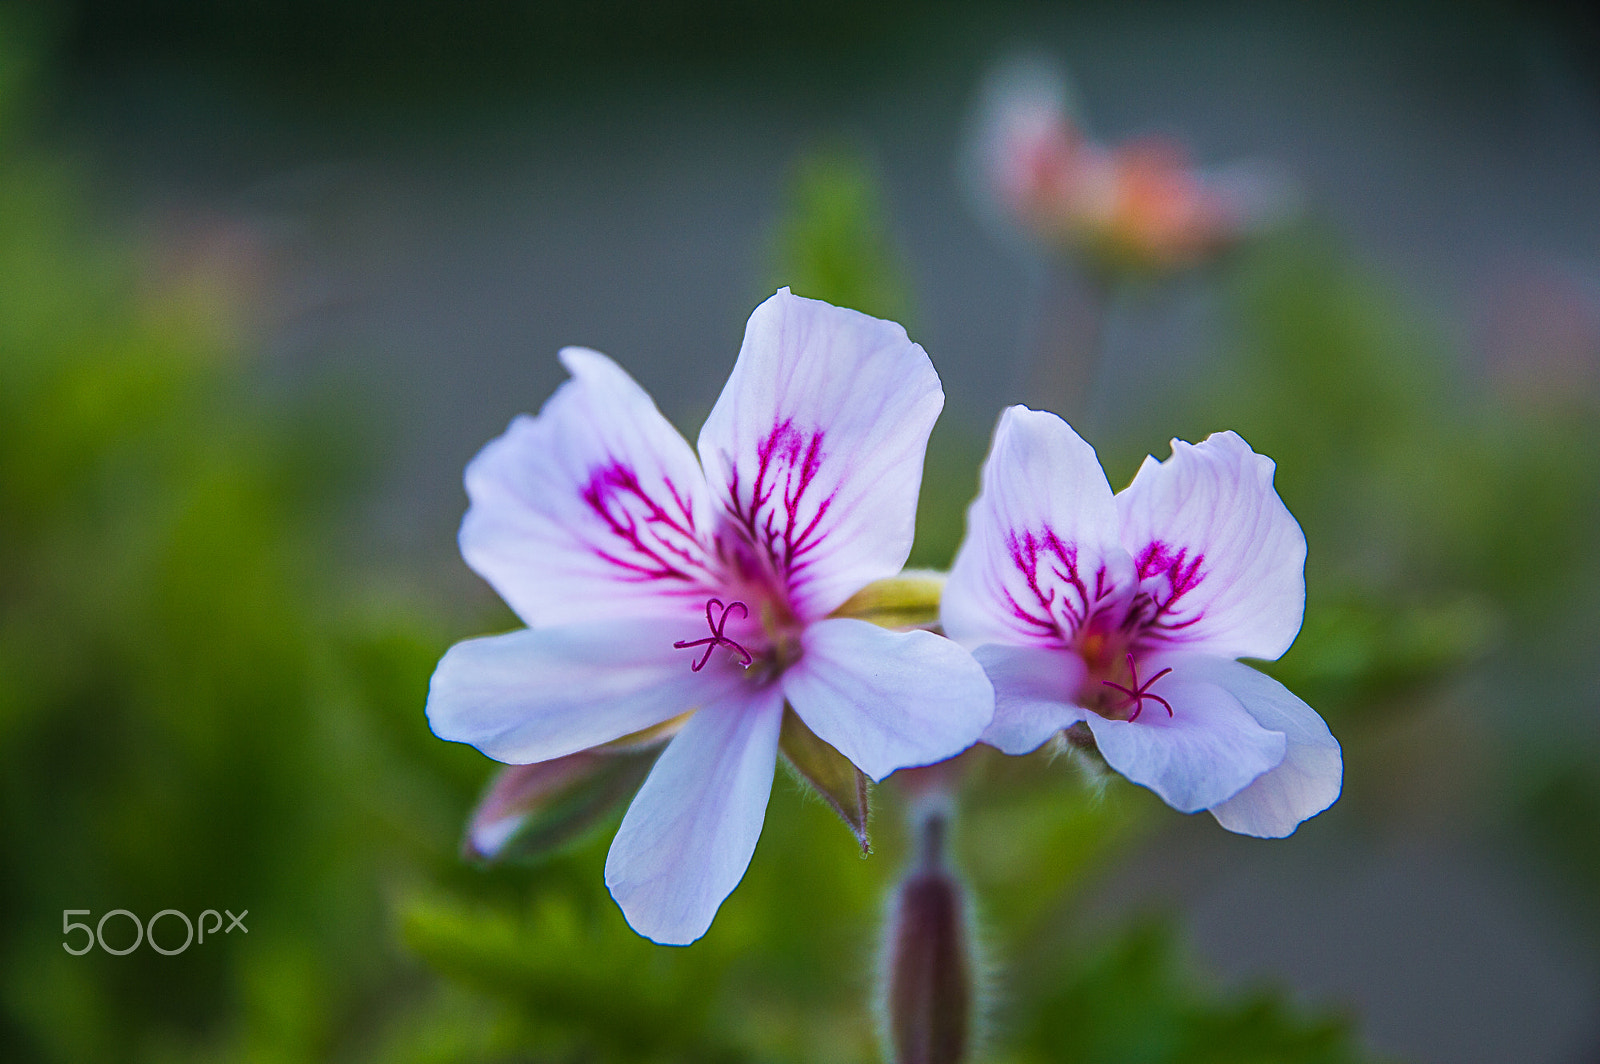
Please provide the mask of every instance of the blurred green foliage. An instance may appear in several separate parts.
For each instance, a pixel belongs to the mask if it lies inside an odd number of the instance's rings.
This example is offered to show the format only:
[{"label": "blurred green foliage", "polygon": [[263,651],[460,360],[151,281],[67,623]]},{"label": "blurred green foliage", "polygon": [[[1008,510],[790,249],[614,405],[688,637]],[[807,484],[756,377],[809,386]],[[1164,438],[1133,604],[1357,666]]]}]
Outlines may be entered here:
[{"label": "blurred green foliage", "polygon": [[[547,1055],[531,1059],[613,1061],[867,1061],[878,1059],[878,1031],[865,1004],[873,995],[884,900],[906,859],[900,794],[892,784],[880,789],[875,855],[863,860],[829,809],[780,780],[754,863],[705,938],[688,949],[662,949],[633,935],[598,886],[607,839],[527,870],[527,892],[484,882],[420,890],[401,907],[404,939],[435,968],[487,1005],[478,1029],[460,1030],[460,1003],[440,1007],[419,1041],[449,1050],[408,1059],[490,1059],[535,1044]],[[978,910],[976,931],[991,975],[980,1006],[992,1019],[982,1059],[1020,1064],[1047,1061],[1203,1061],[1352,1062],[1364,1060],[1342,1021],[1303,1016],[1275,993],[1259,991],[1240,998],[1209,992],[1178,955],[1168,928],[1142,928],[1086,957],[1071,927],[1073,889],[1161,816],[1159,802],[1125,787],[1104,793],[1084,775],[1044,759],[978,758],[956,848]]]},{"label": "blurred green foliage", "polygon": [[[429,740],[416,708],[442,641],[400,600],[360,587],[326,546],[353,445],[334,421],[255,403],[207,278],[157,273],[130,248],[104,239],[70,168],[10,136],[0,146],[0,849],[5,855],[0,887],[0,1058],[43,1061],[316,1060],[359,1046],[414,978],[387,933],[384,877],[454,848],[455,818],[478,774],[450,777],[470,760]],[[249,909],[248,932],[214,936],[170,959],[144,947],[122,957],[62,950],[63,909],[152,915],[161,910]],[[414,777],[407,744],[425,756]]]},{"label": "blurred green foliage", "polygon": [[861,151],[842,145],[803,154],[795,167],[787,197],[787,211],[778,224],[771,253],[774,268],[768,289],[787,285],[795,294],[821,300],[912,326],[906,268],[892,237],[875,172]]},{"label": "blurred green foliage", "polygon": [[[1531,405],[1513,401],[1518,381],[1486,381],[1462,373],[1463,359],[1392,288],[1356,266],[1331,235],[1314,229],[1287,234],[1243,257],[1228,289],[1240,339],[1204,392],[1169,420],[1195,438],[1216,427],[1232,426],[1278,463],[1277,486],[1309,536],[1308,607],[1303,636],[1273,671],[1338,716],[1390,712],[1431,683],[1458,685],[1470,674],[1490,685],[1499,704],[1483,717],[1506,721],[1531,712],[1564,729],[1558,747],[1592,756],[1600,742],[1600,726],[1584,693],[1594,689],[1600,594],[1600,554],[1595,549],[1600,517],[1600,416],[1593,394],[1572,386]],[[1546,757],[1533,730],[1507,728],[1496,737],[1508,752]],[[1509,369],[1536,378],[1542,367],[1527,364]]]},{"label": "blurred green foliage", "polygon": [[1348,1023],[1333,1019],[1308,1021],[1294,1013],[1278,996],[1267,990],[1222,1003],[1179,976],[1183,969],[1173,952],[1171,929],[1152,923],[1124,931],[1085,963],[1074,964],[1042,992],[1027,1039],[1035,1054],[1021,1060],[1124,1064],[1158,1061],[1188,1064],[1277,1064],[1286,1060],[1311,1064],[1353,1064],[1366,1058],[1352,1047]]}]

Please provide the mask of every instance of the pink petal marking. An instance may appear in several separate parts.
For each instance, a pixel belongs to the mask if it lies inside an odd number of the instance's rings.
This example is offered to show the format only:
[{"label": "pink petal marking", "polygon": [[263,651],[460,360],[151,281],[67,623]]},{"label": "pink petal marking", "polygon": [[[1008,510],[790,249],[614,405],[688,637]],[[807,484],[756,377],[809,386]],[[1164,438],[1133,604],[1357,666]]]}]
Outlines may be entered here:
[{"label": "pink petal marking", "polygon": [[1126,656],[1131,676],[1132,689],[1109,680],[1102,681],[1103,685],[1123,692],[1127,697],[1119,709],[1132,705],[1133,711],[1128,718],[1129,722],[1136,721],[1142,711],[1142,703],[1144,699],[1151,699],[1162,705],[1167,711],[1170,717],[1174,715],[1172,706],[1163,697],[1152,694],[1149,690],[1153,684],[1167,674],[1173,671],[1170,667],[1162,669],[1143,684],[1139,683],[1134,656],[1131,652]]},{"label": "pink petal marking", "polygon": [[833,494],[821,499],[809,521],[800,528],[800,506],[811,488],[826,456],[822,449],[824,434],[820,429],[805,434],[795,427],[792,419],[786,418],[775,426],[764,441],[757,444],[757,471],[746,495],[741,489],[739,467],[735,465],[730,474],[726,511],[750,545],[765,553],[775,574],[787,583],[810,564],[808,556],[820,543],[819,528],[832,503]]},{"label": "pink petal marking", "polygon": [[[1071,634],[1082,628],[1114,590],[1105,565],[1096,569],[1092,591],[1081,574],[1077,546],[1067,544],[1048,526],[1041,532],[1007,533],[1007,547],[1013,564],[1023,576],[1035,602],[1029,604],[1019,603],[1008,588],[1002,587],[1002,592],[1015,618],[1041,635],[1055,635],[1070,641]],[[1068,594],[1057,594],[1063,587]]]},{"label": "pink petal marking", "polygon": [[1136,562],[1137,576],[1141,583],[1152,578],[1165,577],[1169,594],[1163,599],[1141,587],[1130,604],[1124,623],[1124,632],[1170,641],[1175,634],[1197,623],[1205,615],[1201,612],[1180,620],[1173,616],[1175,609],[1183,597],[1198,587],[1207,574],[1200,569],[1206,556],[1197,553],[1190,561],[1187,546],[1176,551],[1163,542],[1153,540],[1140,554]]},{"label": "pink petal marking", "polygon": [[627,580],[638,582],[666,579],[697,583],[707,575],[705,559],[689,498],[683,496],[669,478],[662,481],[672,497],[672,509],[665,508],[644,490],[635,471],[615,458],[609,464],[595,467],[581,496],[618,542],[613,545],[594,545],[595,554],[625,571]]},{"label": "pink petal marking", "polygon": [[[706,605],[706,620],[711,632],[711,636],[691,641],[678,641],[673,644],[677,649],[688,649],[704,645],[706,650],[699,660],[691,664],[691,670],[698,673],[707,663],[716,646],[725,646],[743,656],[741,663],[746,669],[753,663],[753,656],[745,647],[724,634],[724,628],[732,609],[738,606],[742,617],[748,617],[748,608],[744,602],[736,600],[724,606],[719,598],[710,598]],[[720,609],[720,613],[714,620],[713,609]]]}]

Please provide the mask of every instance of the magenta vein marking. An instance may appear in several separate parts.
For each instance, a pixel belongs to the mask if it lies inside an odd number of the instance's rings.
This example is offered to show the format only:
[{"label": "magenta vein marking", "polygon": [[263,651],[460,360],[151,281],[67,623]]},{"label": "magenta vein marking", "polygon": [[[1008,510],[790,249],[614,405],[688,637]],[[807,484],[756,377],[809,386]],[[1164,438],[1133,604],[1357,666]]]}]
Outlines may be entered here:
[{"label": "magenta vein marking", "polygon": [[816,429],[808,434],[796,429],[791,418],[782,420],[757,446],[757,462],[754,476],[746,493],[737,464],[730,472],[727,512],[752,546],[763,552],[778,575],[789,581],[809,564],[808,554],[821,544],[820,528],[835,498],[831,494],[821,499],[806,525],[800,526],[801,510],[826,457],[822,449],[824,434]]},{"label": "magenta vein marking", "polygon": [[632,574],[638,580],[670,579],[688,581],[696,579],[688,570],[705,569],[690,503],[667,477],[662,479],[677,511],[675,515],[655,500],[643,488],[635,471],[614,458],[609,464],[596,467],[582,493],[583,500],[632,556],[596,543],[592,548],[598,557]]},{"label": "magenta vein marking", "polygon": [[[1022,576],[1038,609],[1022,606],[1009,590],[1002,590],[1016,620],[1037,628],[1054,630],[1064,638],[1088,624],[1114,590],[1105,566],[1098,567],[1094,575],[1092,592],[1082,575],[1077,546],[1067,544],[1049,527],[1040,532],[1007,533],[1007,547],[1013,566]],[[1041,569],[1054,580],[1041,579]]]},{"label": "magenta vein marking", "polygon": [[1205,555],[1197,553],[1191,561],[1187,546],[1175,551],[1163,541],[1153,541],[1140,554],[1137,564],[1137,573],[1141,582],[1153,578],[1164,578],[1167,586],[1167,596],[1161,597],[1154,591],[1139,591],[1131,605],[1123,628],[1128,631],[1139,629],[1157,639],[1168,640],[1201,620],[1204,614],[1198,612],[1183,618],[1175,616],[1181,600],[1203,582],[1205,573],[1201,570]]}]

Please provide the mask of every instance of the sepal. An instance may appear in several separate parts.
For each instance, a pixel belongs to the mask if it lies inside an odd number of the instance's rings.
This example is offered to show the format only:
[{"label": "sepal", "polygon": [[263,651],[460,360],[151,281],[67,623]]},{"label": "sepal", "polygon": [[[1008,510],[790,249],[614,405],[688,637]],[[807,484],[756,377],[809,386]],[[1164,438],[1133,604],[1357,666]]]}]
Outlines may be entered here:
[{"label": "sepal", "polygon": [[787,761],[800,777],[814,789],[854,834],[865,856],[872,851],[868,827],[870,811],[869,784],[867,776],[832,746],[814,734],[790,707],[785,706],[779,744]]},{"label": "sepal", "polygon": [[944,573],[926,570],[908,570],[895,576],[878,580],[866,585],[835,610],[832,616],[860,619],[887,628],[933,627],[938,624],[940,600],[947,577]]}]

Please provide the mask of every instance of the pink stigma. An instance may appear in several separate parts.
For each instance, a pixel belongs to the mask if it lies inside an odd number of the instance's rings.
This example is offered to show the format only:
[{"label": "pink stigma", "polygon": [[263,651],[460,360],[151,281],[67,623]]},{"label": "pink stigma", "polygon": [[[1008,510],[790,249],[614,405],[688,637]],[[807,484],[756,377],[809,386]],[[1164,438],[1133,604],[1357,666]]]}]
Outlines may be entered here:
[{"label": "pink stigma", "polygon": [[[697,640],[674,642],[674,648],[687,649],[702,646],[706,647],[705,653],[691,665],[691,670],[698,673],[707,663],[716,646],[724,646],[739,653],[742,658],[741,664],[747,668],[753,663],[752,654],[736,641],[724,635],[724,628],[731,610],[736,607],[740,609],[742,617],[748,617],[748,607],[741,601],[734,601],[725,606],[720,599],[710,598],[706,605],[706,619],[711,635]],[[721,610],[720,614],[714,619],[713,609]]]},{"label": "pink stigma", "polygon": [[1150,687],[1163,676],[1171,672],[1171,668],[1164,668],[1150,678],[1142,685],[1139,682],[1133,653],[1128,653],[1127,660],[1131,675],[1132,689],[1108,680],[1101,682],[1106,686],[1117,689],[1127,696],[1121,708],[1132,704],[1133,710],[1128,718],[1129,722],[1136,721],[1142,710],[1142,704],[1145,699],[1151,699],[1163,706],[1171,717],[1174,713],[1170,703],[1161,697],[1149,692]]}]

